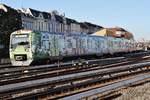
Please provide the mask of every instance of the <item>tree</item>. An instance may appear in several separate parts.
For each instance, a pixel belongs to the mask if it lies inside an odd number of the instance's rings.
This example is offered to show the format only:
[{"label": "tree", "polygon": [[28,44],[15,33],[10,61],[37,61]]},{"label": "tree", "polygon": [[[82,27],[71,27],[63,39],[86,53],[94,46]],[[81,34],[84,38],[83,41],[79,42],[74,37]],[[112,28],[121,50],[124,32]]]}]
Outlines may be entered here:
[{"label": "tree", "polygon": [[22,25],[20,12],[19,14],[18,11],[9,7],[6,6],[7,10],[7,12],[6,12],[1,9],[0,10],[0,20],[1,18],[0,23],[0,33],[1,43],[4,45],[4,49],[0,51],[1,52],[0,55],[5,54],[1,57],[8,57],[9,52],[9,48],[10,34],[15,31],[19,29],[21,29]]}]

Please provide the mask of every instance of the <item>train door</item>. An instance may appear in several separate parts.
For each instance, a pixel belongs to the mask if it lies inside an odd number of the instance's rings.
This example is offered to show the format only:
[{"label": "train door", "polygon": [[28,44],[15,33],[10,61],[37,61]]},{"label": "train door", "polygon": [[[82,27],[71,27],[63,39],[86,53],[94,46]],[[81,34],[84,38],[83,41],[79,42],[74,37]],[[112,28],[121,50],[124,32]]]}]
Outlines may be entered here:
[{"label": "train door", "polygon": [[65,36],[61,34],[61,35],[58,36],[59,39],[58,40],[59,53],[59,56],[65,56],[65,48],[66,50],[65,45]]},{"label": "train door", "polygon": [[86,48],[88,48],[87,44],[87,40],[88,40],[87,36],[84,37],[83,48],[83,52],[86,56],[88,53],[88,49]]},{"label": "train door", "polygon": [[90,38],[91,37],[87,36],[87,53],[90,54]]},{"label": "train door", "polygon": [[103,40],[104,42],[103,46],[104,50],[105,51],[102,53],[107,54],[109,53],[109,47],[107,41],[108,43],[107,38],[105,38]]},{"label": "train door", "polygon": [[110,54],[113,54],[113,47],[114,49],[113,45],[113,41],[111,40],[113,40],[110,36],[108,39],[108,43],[107,41],[108,45],[108,50]]},{"label": "train door", "polygon": [[55,56],[55,50],[54,46],[55,42],[54,44],[54,38],[55,34],[49,34],[49,49],[50,47],[49,54],[51,56]]},{"label": "train door", "polygon": [[84,49],[83,44],[84,40],[83,42],[83,36],[80,36],[80,43],[79,41],[80,45],[79,43],[80,51],[80,55],[84,54],[83,53],[83,47]]},{"label": "train door", "polygon": [[40,52],[40,57],[48,58],[49,56],[49,34],[47,33],[42,33],[41,40],[41,41],[40,45],[41,43],[40,47],[41,51],[40,49],[41,54]]},{"label": "train door", "polygon": [[76,41],[77,54],[78,55],[80,55],[80,37],[78,35]]},{"label": "train door", "polygon": [[105,43],[103,38],[99,38],[99,43],[100,41],[99,45],[100,51],[99,49],[100,53],[100,54],[104,54],[106,52],[105,47]]},{"label": "train door", "polygon": [[98,49],[97,47],[98,52],[96,52],[100,54],[98,55],[102,55],[104,51],[104,47],[103,49],[104,45],[104,43],[103,38],[99,37],[97,38],[98,46],[97,44]]},{"label": "train door", "polygon": [[59,39],[58,35],[54,35],[54,51],[53,51],[55,56],[59,56]]}]

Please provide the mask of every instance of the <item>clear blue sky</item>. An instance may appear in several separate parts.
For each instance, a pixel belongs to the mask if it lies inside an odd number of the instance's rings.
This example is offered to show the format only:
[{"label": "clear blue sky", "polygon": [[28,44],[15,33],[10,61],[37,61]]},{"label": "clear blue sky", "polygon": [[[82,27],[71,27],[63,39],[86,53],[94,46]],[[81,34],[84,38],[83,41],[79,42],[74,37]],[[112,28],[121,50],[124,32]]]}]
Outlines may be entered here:
[{"label": "clear blue sky", "polygon": [[62,13],[63,13],[64,11],[66,16],[77,20],[78,21],[88,21],[93,23],[98,24],[105,27],[112,27],[119,26],[124,28],[128,30],[133,33],[134,33],[136,39],[143,38],[150,40],[150,0],[0,0],[4,3],[12,7],[17,8],[21,8],[22,6],[25,8],[32,8],[44,11],[57,10]]}]

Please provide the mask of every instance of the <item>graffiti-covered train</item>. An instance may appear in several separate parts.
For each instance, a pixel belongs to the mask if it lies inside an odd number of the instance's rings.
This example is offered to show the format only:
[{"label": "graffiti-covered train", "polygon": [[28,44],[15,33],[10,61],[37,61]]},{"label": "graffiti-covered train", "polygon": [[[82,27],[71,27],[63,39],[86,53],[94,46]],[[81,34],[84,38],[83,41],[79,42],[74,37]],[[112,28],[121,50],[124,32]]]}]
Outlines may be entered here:
[{"label": "graffiti-covered train", "polygon": [[137,49],[136,44],[134,40],[128,40],[123,38],[119,38],[107,37],[98,36],[83,34],[69,34],[57,33],[37,32],[30,30],[20,30],[13,32],[10,37],[10,47],[9,51],[10,53],[10,57],[12,65],[17,66],[27,66],[31,64],[31,63],[35,61],[39,61],[49,59],[49,60],[58,59],[64,57],[68,57],[88,55],[95,55],[112,54],[122,52],[129,52],[136,51]]}]

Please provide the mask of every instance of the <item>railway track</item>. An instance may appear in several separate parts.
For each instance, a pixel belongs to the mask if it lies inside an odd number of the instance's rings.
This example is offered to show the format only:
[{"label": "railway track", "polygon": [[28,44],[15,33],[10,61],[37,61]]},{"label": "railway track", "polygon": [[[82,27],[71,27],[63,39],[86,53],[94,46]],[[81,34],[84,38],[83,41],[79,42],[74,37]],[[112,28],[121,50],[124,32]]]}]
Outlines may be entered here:
[{"label": "railway track", "polygon": [[[141,63],[132,65],[122,66],[111,68],[103,69],[92,71],[87,71],[85,72],[72,74],[55,77],[42,79],[18,83],[7,85],[0,86],[0,97],[5,97],[10,96],[11,98],[13,97],[19,99],[23,98],[26,99],[33,98],[41,96],[41,94],[44,95],[48,93],[52,94],[56,93],[57,95],[60,91],[61,90],[72,89],[73,87],[75,88],[79,88],[76,86],[80,86],[82,82],[83,85],[84,83],[83,87],[85,87],[85,82],[88,86],[90,84],[87,84],[89,81],[93,83],[93,80],[95,85],[96,80],[99,81],[104,82],[104,79],[110,79],[115,77],[115,79],[120,76],[113,75],[116,74],[119,75],[125,75],[127,76],[132,73],[132,74],[136,75],[135,74],[143,72],[148,72],[149,70],[149,69],[150,62],[142,63]],[[63,97],[62,95],[60,96],[56,96],[56,95],[54,96],[50,96],[52,100],[52,97],[55,98]],[[46,91],[48,92],[43,92]],[[71,93],[73,92],[68,92]],[[138,70],[139,69],[141,70]],[[21,95],[23,96],[20,96]]]},{"label": "railway track", "polygon": [[0,69],[4,69],[9,68],[13,65],[9,64],[0,64]]},{"label": "railway track", "polygon": [[[147,58],[142,58],[129,60],[128,58],[128,60],[123,58],[115,58],[115,59],[113,58],[105,60],[97,60],[87,61],[89,62],[87,63],[92,65],[85,65],[81,67],[76,68],[76,67],[71,66],[72,65],[71,63],[70,66],[64,66],[66,65],[70,65],[69,64],[69,63],[62,65],[65,67],[52,67],[52,66],[47,68],[43,67],[45,68],[42,67],[43,70],[40,69],[35,70],[36,68],[32,71],[27,72],[17,73],[9,74],[4,71],[1,73],[0,80],[0,85],[9,84],[13,83],[26,81],[31,80],[39,79],[48,77],[52,77],[57,76],[69,74],[85,72],[87,71],[94,70],[104,69],[106,68],[115,67],[121,65],[131,64],[138,60],[140,60],[140,62],[144,60],[149,59],[150,57],[145,57]],[[106,62],[102,64],[101,62],[104,62],[102,61],[106,61]],[[99,62],[101,63],[99,64],[93,64],[96,63]],[[115,61],[113,62],[109,62],[113,60]],[[2,74],[3,72],[4,74],[4,75]],[[39,68],[39,66],[37,67]],[[123,61],[125,62],[122,62]]]},{"label": "railway track", "polygon": [[125,87],[125,89],[131,86],[134,86],[148,82],[150,82],[150,73],[144,73],[146,74],[134,75],[136,76],[125,78],[127,79],[117,81],[113,83],[108,83],[102,86],[97,86],[97,88],[86,91],[76,94],[66,97],[61,98],[61,100],[96,100],[94,99],[99,100],[111,100],[111,99],[119,96],[120,95],[121,95],[120,91],[122,91]]},{"label": "railway track", "polygon": [[[58,88],[51,90],[50,88],[50,90],[38,93],[38,94],[36,93],[34,97],[33,94],[29,96],[29,98],[37,98],[37,97],[41,99],[43,98],[44,99],[57,99],[67,96],[82,92],[97,88],[99,87],[97,86],[101,86],[105,84],[104,83],[108,84],[110,82],[111,82],[110,84],[116,82],[116,81],[114,80],[119,79],[119,81],[124,78],[129,76],[131,77],[133,75],[139,74],[145,72],[149,72],[149,70],[146,70],[142,71],[138,71],[130,73],[131,74],[127,73],[123,72],[124,73],[118,73],[117,75],[113,75],[109,76],[110,75],[103,77],[105,78],[99,77],[101,78],[95,78],[90,80],[86,80],[77,82],[74,82],[72,86],[72,84],[70,85],[66,85],[62,87],[56,87]],[[26,97],[28,98],[28,96]]]},{"label": "railway track", "polygon": [[[51,98],[49,99],[55,98],[56,99],[69,95],[73,95],[71,94],[63,95],[57,95],[60,90],[65,91],[71,89],[79,88],[77,86],[84,84],[81,86],[86,87],[85,83],[91,82],[104,81],[108,79],[108,80],[114,77],[116,78],[120,75],[126,75],[133,74],[133,75],[141,73],[147,73],[149,70],[150,61],[149,63],[150,56],[149,58],[149,53],[144,53],[146,54],[137,54],[140,56],[134,55],[131,57],[122,57],[103,59],[90,60],[86,61],[78,62],[70,62],[57,64],[47,65],[35,66],[31,66],[23,68],[17,67],[13,68],[9,68],[9,66],[0,66],[0,75],[1,73],[0,80],[0,99],[28,99],[39,98],[45,96],[46,96],[50,93],[55,95],[56,96],[50,96]],[[69,92],[73,93],[74,95],[74,92]],[[138,63],[140,64],[135,64]]]},{"label": "railway track", "polygon": [[[36,66],[22,67],[24,68],[19,67],[15,68],[4,69],[0,70],[0,74],[1,74],[0,78],[2,81],[4,77],[6,80],[8,76],[8,78],[13,78],[13,76],[18,77],[19,75],[23,76],[21,75],[30,75],[34,74],[34,75],[41,72],[41,73],[44,72],[44,73],[47,72],[51,71],[52,72],[56,72],[63,71],[68,69],[73,70],[73,69],[77,69],[77,70],[82,68],[83,69],[87,68],[91,68],[98,65],[100,66],[101,65],[106,65],[115,63],[125,61],[126,59],[122,57],[117,57],[119,58],[114,58],[102,59],[92,60],[84,61],[79,63],[73,62],[64,63],[60,64],[54,64],[48,65]],[[28,71],[26,72],[23,71]],[[111,62],[112,61],[114,62]],[[100,63],[97,63],[98,62]]]},{"label": "railway track", "polygon": [[7,65],[7,66],[4,65],[0,67],[0,74],[6,74],[14,72],[20,72],[24,70],[32,71],[33,70],[40,70],[50,68],[50,70],[54,70],[58,69],[59,66],[59,69],[67,67],[74,67],[81,66],[82,64],[86,65],[85,64],[87,65],[92,64],[98,62],[102,64],[110,64],[112,60],[113,61],[116,62],[121,61],[127,59],[123,57],[117,57],[115,58],[99,59],[94,60],[78,61],[74,61],[63,63],[59,63],[58,65],[58,63],[46,65],[30,66],[26,67],[18,66],[13,67],[15,66],[11,66]]},{"label": "railway track", "polygon": [[[83,92],[93,89],[98,88],[98,86],[100,86],[104,85],[105,81],[108,84],[109,81],[113,82],[112,83],[117,81],[113,81],[117,78],[118,80],[118,77],[120,81],[121,77],[124,77],[130,74],[125,74],[127,75],[123,74],[125,75],[119,75],[121,76],[117,75],[116,77],[114,76],[110,78],[97,79],[84,81],[85,82],[78,82],[71,85],[67,85],[58,87],[54,89],[49,88],[47,91],[40,92],[35,94],[33,94],[26,96],[21,97],[21,98],[28,99],[38,98],[39,99],[58,99],[63,97],[67,97],[67,96],[82,92]],[[132,75],[138,74],[140,73],[133,73],[132,71]],[[69,98],[68,100],[70,100]]]}]

